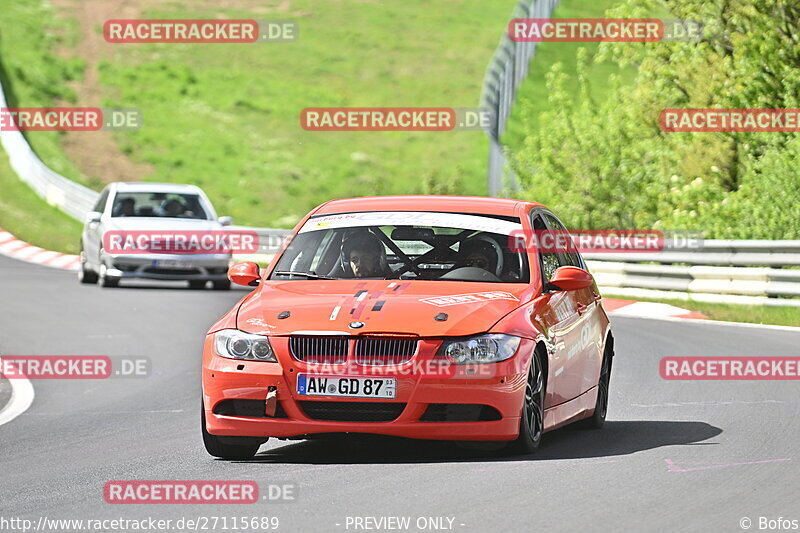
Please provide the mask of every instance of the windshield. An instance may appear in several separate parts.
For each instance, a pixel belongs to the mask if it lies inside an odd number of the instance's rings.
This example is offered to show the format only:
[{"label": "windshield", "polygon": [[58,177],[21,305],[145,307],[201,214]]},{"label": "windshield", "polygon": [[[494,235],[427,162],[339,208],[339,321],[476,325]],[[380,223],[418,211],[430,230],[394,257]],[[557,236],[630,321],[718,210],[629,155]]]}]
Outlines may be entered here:
[{"label": "windshield", "polygon": [[122,192],[115,195],[111,217],[151,217],[174,218],[205,219],[209,218],[198,194],[161,193],[147,192]]},{"label": "windshield", "polygon": [[529,278],[526,254],[509,249],[509,234],[522,228],[518,218],[431,212],[369,212],[318,216],[310,218],[297,234],[281,257],[270,279],[411,279],[428,280],[527,283]]}]

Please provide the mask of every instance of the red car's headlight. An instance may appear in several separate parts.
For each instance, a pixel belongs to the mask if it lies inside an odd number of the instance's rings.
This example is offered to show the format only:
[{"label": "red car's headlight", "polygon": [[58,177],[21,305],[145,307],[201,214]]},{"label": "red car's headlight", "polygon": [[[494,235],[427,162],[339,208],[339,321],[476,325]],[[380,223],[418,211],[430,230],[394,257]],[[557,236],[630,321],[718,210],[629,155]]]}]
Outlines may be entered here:
[{"label": "red car's headlight", "polygon": [[502,334],[488,334],[472,337],[448,340],[444,341],[436,355],[444,356],[458,364],[494,363],[508,359],[514,355],[520,344],[520,337]]},{"label": "red car's headlight", "polygon": [[214,343],[215,351],[219,356],[234,359],[277,362],[277,359],[267,336],[247,333],[238,330],[230,329],[226,329],[214,333]]}]

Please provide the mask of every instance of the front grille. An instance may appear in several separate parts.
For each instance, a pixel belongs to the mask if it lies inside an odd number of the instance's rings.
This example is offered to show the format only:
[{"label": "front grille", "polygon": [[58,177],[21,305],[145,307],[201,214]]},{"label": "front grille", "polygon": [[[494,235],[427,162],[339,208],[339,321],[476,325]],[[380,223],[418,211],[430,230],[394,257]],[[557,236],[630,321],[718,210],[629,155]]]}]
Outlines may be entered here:
[{"label": "front grille", "polygon": [[159,267],[149,267],[143,270],[145,273],[161,275],[168,275],[181,276],[201,274],[201,271],[195,268],[187,269],[157,268]]},{"label": "front grille", "polygon": [[337,402],[315,401],[299,401],[300,407],[309,418],[322,421],[363,422],[387,422],[392,421],[399,417],[406,405],[405,403],[369,402]]},{"label": "front grille", "polygon": [[375,365],[380,366],[401,364],[409,361],[416,352],[418,344],[418,339],[414,338],[379,337],[363,337],[356,340],[355,353],[355,358],[357,363],[365,365]]},{"label": "front grille", "polygon": [[487,405],[473,404],[430,404],[419,420],[423,422],[462,422],[485,421],[496,421],[502,418],[501,414],[493,407]]},{"label": "front grille", "polygon": [[309,363],[340,364],[346,362],[348,347],[348,338],[344,336],[292,336],[289,341],[289,347],[292,354],[297,360]]},{"label": "front grille", "polygon": [[220,402],[214,407],[213,414],[228,416],[236,416],[252,418],[289,418],[278,401],[274,417],[270,417],[265,414],[266,400],[227,399]]}]

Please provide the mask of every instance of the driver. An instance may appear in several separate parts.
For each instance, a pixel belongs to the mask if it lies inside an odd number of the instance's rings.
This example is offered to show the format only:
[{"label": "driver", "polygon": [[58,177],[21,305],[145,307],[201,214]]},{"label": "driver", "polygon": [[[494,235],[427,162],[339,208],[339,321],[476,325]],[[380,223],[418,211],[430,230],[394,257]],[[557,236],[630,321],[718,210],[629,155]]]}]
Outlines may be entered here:
[{"label": "driver", "polygon": [[135,199],[128,197],[122,199],[119,204],[119,216],[135,216],[136,212],[135,205]]},{"label": "driver", "polygon": [[374,234],[364,231],[349,235],[342,243],[342,259],[350,268],[356,278],[379,277],[387,277],[389,270],[383,243]]}]

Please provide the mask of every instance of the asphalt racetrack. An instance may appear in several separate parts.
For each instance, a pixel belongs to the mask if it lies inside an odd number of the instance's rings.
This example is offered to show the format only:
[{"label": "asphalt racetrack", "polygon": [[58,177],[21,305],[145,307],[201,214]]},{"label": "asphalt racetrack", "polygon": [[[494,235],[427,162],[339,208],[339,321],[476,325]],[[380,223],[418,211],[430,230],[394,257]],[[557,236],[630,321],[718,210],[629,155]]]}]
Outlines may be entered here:
[{"label": "asphalt racetrack", "polygon": [[[502,451],[468,451],[447,443],[368,437],[305,441],[268,441],[253,462],[215,460],[203,450],[199,426],[201,345],[207,328],[245,294],[241,289],[225,292],[188,290],[181,284],[124,284],[118,290],[79,285],[74,274],[0,258],[0,355],[96,355],[148,357],[153,367],[148,378],[93,380],[34,380],[35,399],[26,412],[0,427],[0,516],[32,519],[176,518],[220,516],[279,517],[279,531],[385,531],[369,520],[356,530],[355,517],[410,517],[411,531],[433,531],[436,525],[460,532],[521,531],[742,531],[749,518],[752,530],[759,531],[759,517],[800,519],[800,429],[797,381],[662,381],[657,365],[663,356],[729,355],[758,356],[798,355],[800,332],[709,323],[612,317],[616,346],[608,421],[600,432],[565,429],[546,434],[538,454],[518,457]],[[245,505],[110,505],[103,500],[103,486],[108,480],[254,480],[260,485],[295,484],[296,500]]]}]

